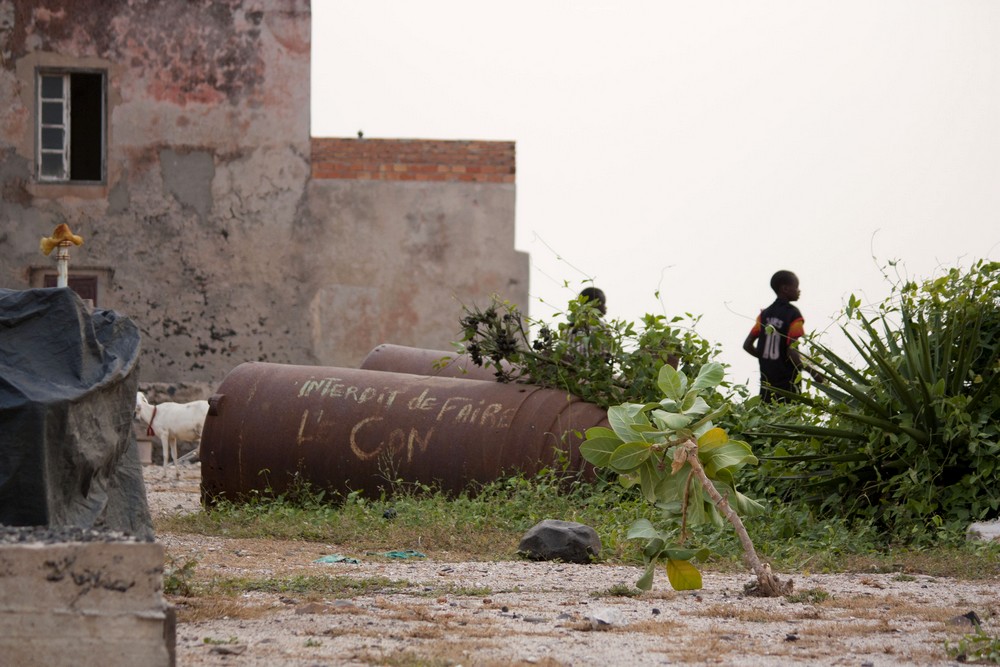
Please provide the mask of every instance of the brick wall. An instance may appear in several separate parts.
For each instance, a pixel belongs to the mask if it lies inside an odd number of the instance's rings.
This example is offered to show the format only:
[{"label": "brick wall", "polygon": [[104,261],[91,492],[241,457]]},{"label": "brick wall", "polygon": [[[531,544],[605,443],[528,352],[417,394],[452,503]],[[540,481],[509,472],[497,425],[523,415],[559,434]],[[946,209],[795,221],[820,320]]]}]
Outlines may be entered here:
[{"label": "brick wall", "polygon": [[515,183],[515,142],[485,141],[453,141],[431,140],[311,138],[311,161],[312,179],[473,182],[482,183]]}]

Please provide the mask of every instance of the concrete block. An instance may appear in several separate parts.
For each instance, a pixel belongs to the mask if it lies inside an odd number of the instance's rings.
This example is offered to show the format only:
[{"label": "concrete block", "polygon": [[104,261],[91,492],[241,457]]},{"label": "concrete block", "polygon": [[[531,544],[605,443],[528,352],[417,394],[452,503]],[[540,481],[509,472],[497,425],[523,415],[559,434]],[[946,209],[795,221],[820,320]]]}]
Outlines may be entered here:
[{"label": "concrete block", "polygon": [[92,541],[88,542],[44,542],[0,543],[0,653],[5,664],[24,666],[73,665],[77,667],[126,667],[136,665],[147,667],[172,667],[175,663],[175,618],[162,596],[164,552],[162,545],[152,542],[120,541]]}]

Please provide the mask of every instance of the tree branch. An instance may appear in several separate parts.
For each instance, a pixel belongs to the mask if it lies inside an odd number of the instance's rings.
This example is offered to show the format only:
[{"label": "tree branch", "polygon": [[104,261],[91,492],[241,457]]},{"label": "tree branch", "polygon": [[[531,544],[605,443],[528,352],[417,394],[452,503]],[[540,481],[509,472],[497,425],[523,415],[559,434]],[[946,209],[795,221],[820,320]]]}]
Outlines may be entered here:
[{"label": "tree branch", "polygon": [[776,597],[791,593],[793,586],[792,580],[782,581],[773,574],[768,563],[762,563],[740,517],[731,506],[727,498],[722,495],[708,477],[698,457],[698,446],[694,440],[689,439],[679,447],[682,457],[688,463],[717,508],[732,525],[743,548],[746,562],[757,578],[756,586],[749,587],[748,592],[764,597]]}]

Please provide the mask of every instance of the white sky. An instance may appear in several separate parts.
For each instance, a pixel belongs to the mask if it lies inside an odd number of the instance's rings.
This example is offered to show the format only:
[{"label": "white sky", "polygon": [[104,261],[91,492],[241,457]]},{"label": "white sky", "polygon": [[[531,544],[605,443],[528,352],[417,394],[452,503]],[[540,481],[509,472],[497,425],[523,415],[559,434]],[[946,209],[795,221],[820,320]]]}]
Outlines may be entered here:
[{"label": "white sky", "polygon": [[531,253],[530,315],[544,319],[561,310],[590,277],[608,293],[610,317],[639,320],[644,313],[702,313],[700,334],[723,345],[721,360],[732,365],[729,378],[757,387],[756,361],[740,348],[757,312],[774,298],[767,284],[774,270],[788,268],[800,276],[807,331],[828,331],[823,342],[844,351],[832,321],[851,292],[868,302],[880,302],[890,291],[878,268],[899,259],[899,272],[918,278],[981,258],[1000,260],[1000,2],[989,0],[892,1],[518,0],[488,3],[471,0],[313,0],[312,133],[323,137],[414,138],[512,140],[517,144],[517,249]]}]

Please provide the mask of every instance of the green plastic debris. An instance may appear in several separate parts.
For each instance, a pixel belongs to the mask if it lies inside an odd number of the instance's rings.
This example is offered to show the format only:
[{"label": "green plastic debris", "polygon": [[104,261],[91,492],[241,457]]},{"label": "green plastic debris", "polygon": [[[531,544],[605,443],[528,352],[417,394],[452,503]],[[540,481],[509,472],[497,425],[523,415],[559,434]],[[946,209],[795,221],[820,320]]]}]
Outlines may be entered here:
[{"label": "green plastic debris", "polygon": [[358,559],[337,554],[323,556],[313,562],[319,563],[338,563],[359,564],[360,562]]},{"label": "green plastic debris", "polygon": [[373,554],[395,559],[424,558],[428,557],[424,554],[413,550],[405,550],[403,551],[390,551],[381,553]]}]

